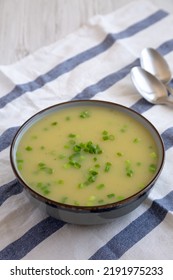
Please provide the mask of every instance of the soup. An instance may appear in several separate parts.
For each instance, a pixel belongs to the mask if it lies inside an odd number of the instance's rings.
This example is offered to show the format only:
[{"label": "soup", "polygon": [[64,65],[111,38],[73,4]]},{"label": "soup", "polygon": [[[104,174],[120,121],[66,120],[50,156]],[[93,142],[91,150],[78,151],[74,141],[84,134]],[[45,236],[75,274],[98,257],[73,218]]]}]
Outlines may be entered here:
[{"label": "soup", "polygon": [[52,112],[48,114],[31,126],[23,135],[18,145],[16,155],[16,163],[18,171],[26,184],[36,192],[54,201],[71,205],[84,206],[91,206],[107,204],[122,200],[136,193],[146,186],[155,175],[157,171],[158,151],[154,140],[145,127],[129,115],[120,111],[101,106],[85,106],[80,107],[71,107]]}]

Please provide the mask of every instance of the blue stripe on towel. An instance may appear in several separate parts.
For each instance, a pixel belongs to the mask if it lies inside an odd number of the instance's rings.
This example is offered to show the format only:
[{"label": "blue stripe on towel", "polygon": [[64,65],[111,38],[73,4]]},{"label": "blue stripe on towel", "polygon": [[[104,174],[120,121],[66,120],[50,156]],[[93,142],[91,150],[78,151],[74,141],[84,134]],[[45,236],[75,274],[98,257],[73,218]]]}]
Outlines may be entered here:
[{"label": "blue stripe on towel", "polygon": [[[117,82],[126,77],[129,73],[132,67],[137,66],[139,66],[139,59],[137,59],[125,67],[124,67],[118,71],[107,76],[102,79],[95,84],[91,85],[87,87],[81,92],[75,95],[76,96],[72,98],[72,100],[83,99],[89,99],[95,96],[97,93],[102,92],[106,90]],[[10,145],[13,138],[19,127],[11,127],[6,130],[1,136],[0,134],[0,152],[4,149],[8,147]],[[144,112],[150,109],[153,105],[148,102],[142,98],[135,103],[130,108],[142,114]],[[170,40],[165,42],[157,48],[162,53],[166,54],[172,51],[173,49],[173,39]]]},{"label": "blue stripe on towel", "polygon": [[111,74],[105,77],[99,81],[95,84],[91,85],[86,88],[81,92],[75,96],[72,100],[76,100],[81,99],[79,100],[86,99],[90,99],[94,97],[97,93],[102,92],[106,90],[122,79],[128,75],[131,68],[139,65],[139,59],[137,59],[131,63],[118,71]]},{"label": "blue stripe on towel", "polygon": [[132,25],[124,30],[119,32],[120,33],[108,34],[106,37],[101,43],[63,62],[56,66],[52,69],[46,73],[38,77],[33,81],[20,85],[16,85],[14,89],[6,95],[0,98],[0,108],[2,108],[15,99],[21,96],[25,93],[30,91],[31,92],[40,88],[44,86],[45,84],[54,80],[65,73],[70,71],[82,63],[93,58],[94,57],[102,53],[111,47],[115,42],[117,40],[123,39],[132,36],[137,33],[149,27],[157,22],[161,20],[169,14],[162,10],[160,10],[140,21]]},{"label": "blue stripe on towel", "polygon": [[0,260],[17,260],[22,258],[29,252],[33,249],[40,243],[52,234],[61,228],[65,223],[61,221],[55,219],[51,217],[48,217],[40,222],[29,230],[20,238],[10,244],[1,251],[0,252]]},{"label": "blue stripe on towel", "polygon": [[154,201],[149,209],[132,222],[120,232],[117,234],[94,254],[89,258],[92,260],[102,260],[104,259],[109,260],[113,260],[118,259],[135,244],[138,242],[153,230],[157,226],[163,221],[168,211],[173,211],[173,190],[163,198]]},{"label": "blue stripe on towel", "polygon": [[161,134],[164,144],[165,148],[165,150],[167,150],[172,147],[173,147],[173,127],[170,127]]},{"label": "blue stripe on towel", "polygon": [[0,206],[10,197],[13,195],[16,195],[22,192],[23,191],[23,187],[18,183],[17,179],[14,180],[8,183],[1,186],[0,189]]},{"label": "blue stripe on towel", "polygon": [[5,149],[10,145],[11,145],[12,140],[14,137],[14,136],[19,128],[19,126],[15,127],[8,128],[7,131],[6,129],[2,135],[0,135],[0,152]]}]

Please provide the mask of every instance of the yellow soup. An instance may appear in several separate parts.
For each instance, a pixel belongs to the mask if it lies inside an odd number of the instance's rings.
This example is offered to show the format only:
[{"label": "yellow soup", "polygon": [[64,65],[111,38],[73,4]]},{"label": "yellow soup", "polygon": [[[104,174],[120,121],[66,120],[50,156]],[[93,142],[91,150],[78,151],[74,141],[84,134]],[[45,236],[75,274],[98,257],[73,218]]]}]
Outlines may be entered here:
[{"label": "yellow soup", "polygon": [[154,140],[148,131],[139,123],[127,114],[106,107],[92,106],[86,107],[76,107],[68,108],[49,114],[29,128],[20,141],[16,155],[17,166],[23,180],[34,190],[44,196],[55,201],[72,205],[86,206],[99,205],[110,203],[122,200],[141,190],[154,176],[157,170],[158,151]]}]

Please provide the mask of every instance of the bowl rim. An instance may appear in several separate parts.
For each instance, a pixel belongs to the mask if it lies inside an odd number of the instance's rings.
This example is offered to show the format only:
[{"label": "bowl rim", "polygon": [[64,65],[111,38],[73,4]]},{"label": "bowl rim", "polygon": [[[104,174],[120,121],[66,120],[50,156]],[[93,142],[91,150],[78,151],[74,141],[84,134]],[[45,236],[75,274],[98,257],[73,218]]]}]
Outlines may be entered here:
[{"label": "bowl rim", "polygon": [[[78,211],[81,212],[102,212],[109,211],[112,209],[121,208],[126,206],[147,193],[153,186],[153,185],[159,176],[163,167],[165,159],[165,150],[163,141],[160,134],[154,125],[146,118],[142,115],[136,111],[130,108],[120,104],[108,101],[100,100],[92,100],[84,99],[82,100],[73,100],[67,101],[60,103],[55,104],[45,108],[36,113],[26,120],[19,128],[15,134],[12,140],[10,148],[10,161],[13,172],[19,182],[24,188],[28,192],[35,198],[41,202],[52,206],[52,207],[74,212]],[[84,106],[85,103],[90,103],[94,105],[100,104],[102,106],[120,108],[123,112],[129,113],[131,117],[137,116],[137,122],[140,119],[147,123],[157,136],[159,140],[161,148],[161,158],[160,165],[156,173],[151,180],[147,183],[145,187],[134,194],[126,198],[119,201],[105,204],[101,205],[89,206],[80,206],[62,203],[48,198],[40,194],[31,188],[24,180],[17,169],[15,165],[14,150],[16,142],[21,133],[27,125],[35,119],[39,119],[36,122],[41,119],[40,116],[45,117],[44,113],[50,111],[50,115],[56,107],[58,112],[59,107],[67,106],[72,105],[79,107],[81,102]],[[35,123],[34,121],[30,127]]]}]

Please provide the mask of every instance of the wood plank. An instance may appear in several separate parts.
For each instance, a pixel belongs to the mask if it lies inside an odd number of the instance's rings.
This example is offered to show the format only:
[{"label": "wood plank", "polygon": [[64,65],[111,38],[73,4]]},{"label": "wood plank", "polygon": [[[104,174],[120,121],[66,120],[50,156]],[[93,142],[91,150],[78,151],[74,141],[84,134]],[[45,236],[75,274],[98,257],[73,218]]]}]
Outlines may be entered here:
[{"label": "wood plank", "polygon": [[[105,14],[111,12],[133,0],[53,0],[0,0],[0,64],[9,64],[14,62],[31,53],[41,47],[52,43],[72,32],[87,22],[89,18],[97,14]],[[157,5],[173,12],[172,0],[153,0]]]}]

